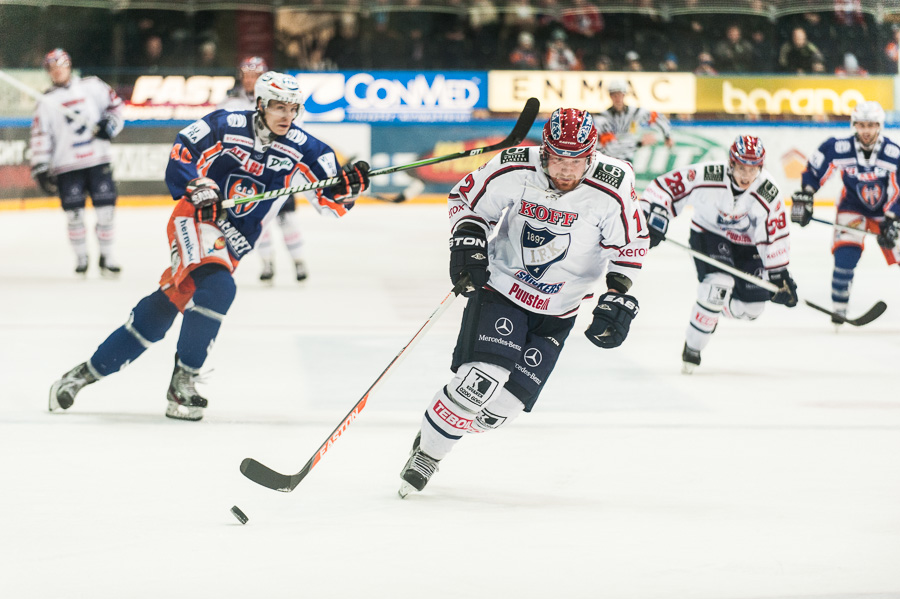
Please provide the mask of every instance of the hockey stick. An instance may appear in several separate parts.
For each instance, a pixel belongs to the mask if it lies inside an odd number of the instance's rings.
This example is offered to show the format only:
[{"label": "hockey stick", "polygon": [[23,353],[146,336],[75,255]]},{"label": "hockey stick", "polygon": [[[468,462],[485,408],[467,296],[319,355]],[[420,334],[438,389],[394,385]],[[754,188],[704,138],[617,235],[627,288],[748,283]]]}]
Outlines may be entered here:
[{"label": "hockey stick", "polygon": [[447,309],[456,297],[469,283],[468,277],[464,277],[453,288],[410,340],[397,354],[315,453],[297,473],[288,475],[277,472],[252,458],[246,458],[241,462],[240,469],[242,474],[254,482],[270,489],[283,492],[292,492],[319,462],[356,419],[365,407],[370,396],[377,386],[384,382],[395,366],[400,363],[407,353],[421,338]]},{"label": "hockey stick", "polygon": [[39,102],[43,101],[57,109],[70,119],[89,129],[94,128],[87,121],[83,115],[61,104],[53,102],[47,102],[45,95],[0,69],[0,79],[1,79],[24,93]]},{"label": "hockey stick", "polygon": [[[421,167],[446,161],[458,159],[495,151],[515,146],[524,141],[539,111],[540,103],[537,98],[530,98],[526,103],[511,132],[505,139],[498,143],[489,146],[467,150],[443,156],[429,158],[403,165],[392,166],[369,171],[368,176],[373,177]],[[338,176],[318,181],[286,188],[278,189],[248,197],[224,200],[221,204],[223,208],[230,208],[242,204],[259,201],[271,200],[286,195],[330,187],[340,183],[342,179]]]},{"label": "hockey stick", "polygon": [[[685,245],[666,237],[665,241],[680,248],[699,260],[714,266],[721,270],[773,293],[776,293],[782,289],[770,282],[751,275],[699,252]],[[804,304],[818,311],[828,314],[832,317],[833,322],[845,322],[854,326],[862,326],[875,320],[885,312],[887,305],[880,300],[861,316],[854,319],[849,319],[809,300],[803,299]]]},{"label": "hockey stick", "polygon": [[819,218],[815,217],[811,217],[811,221],[829,225],[847,231],[851,232],[862,233],[870,235],[877,236],[878,234],[877,232],[866,230],[868,229],[859,229],[857,228],[839,224],[834,222]]}]

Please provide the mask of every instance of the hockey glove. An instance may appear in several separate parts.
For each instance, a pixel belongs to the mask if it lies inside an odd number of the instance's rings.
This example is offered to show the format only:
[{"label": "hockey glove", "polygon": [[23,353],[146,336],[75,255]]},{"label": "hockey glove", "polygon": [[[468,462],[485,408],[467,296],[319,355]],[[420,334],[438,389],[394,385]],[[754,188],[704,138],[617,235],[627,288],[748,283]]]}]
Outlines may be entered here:
[{"label": "hockey glove", "polygon": [[669,215],[667,210],[662,206],[655,204],[651,206],[650,212],[645,213],[648,226],[650,241],[650,248],[656,247],[661,242],[665,240],[669,222]]},{"label": "hockey glove", "polygon": [[876,238],[879,246],[887,250],[894,250],[897,240],[900,235],[900,223],[892,212],[885,212],[885,217],[880,226],[880,231]]},{"label": "hockey glove", "polygon": [[39,164],[32,167],[32,176],[42,190],[49,195],[58,195],[57,177],[50,175],[49,171],[50,165],[45,163],[46,164]]},{"label": "hockey glove", "polygon": [[629,331],[631,322],[639,312],[639,307],[637,299],[631,295],[609,292],[601,297],[597,306],[593,311],[593,321],[585,332],[585,336],[596,346],[607,349],[617,347],[623,343]]},{"label": "hockey glove", "polygon": [[790,275],[786,268],[780,270],[770,271],[768,274],[769,281],[781,288],[777,293],[773,294],[771,301],[775,303],[782,304],[788,307],[794,307],[798,304],[797,286]]},{"label": "hockey glove", "polygon": [[468,297],[477,289],[482,288],[489,280],[487,241],[485,232],[477,225],[461,225],[450,239],[450,277],[454,287],[467,273],[469,277],[469,284],[462,292],[464,296]]},{"label": "hockey glove", "polygon": [[186,188],[186,199],[195,207],[195,219],[199,222],[211,222],[215,221],[221,210],[221,204],[222,198],[220,190],[216,182],[209,178],[205,177],[198,177],[190,181]]},{"label": "hockey glove", "polygon": [[115,129],[115,124],[111,121],[109,117],[104,117],[94,126],[94,137],[103,140],[111,140],[113,136],[113,132]]},{"label": "hockey glove", "polygon": [[813,214],[813,194],[806,191],[798,191],[793,193],[792,197],[791,218],[792,222],[796,223],[803,227],[809,224]]},{"label": "hockey glove", "polygon": [[342,180],[332,188],[332,196],[333,200],[339,203],[349,203],[353,201],[356,196],[368,189],[370,183],[368,173],[370,168],[368,163],[364,161],[356,161],[358,162],[345,164],[342,169],[338,174],[338,178]]}]

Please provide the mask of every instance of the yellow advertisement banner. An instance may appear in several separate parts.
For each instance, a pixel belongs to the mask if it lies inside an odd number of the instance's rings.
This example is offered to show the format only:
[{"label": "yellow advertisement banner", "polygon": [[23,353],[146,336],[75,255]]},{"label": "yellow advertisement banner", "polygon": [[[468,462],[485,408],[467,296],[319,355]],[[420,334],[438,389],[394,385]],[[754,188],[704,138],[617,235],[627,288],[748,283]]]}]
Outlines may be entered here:
[{"label": "yellow advertisement banner", "polygon": [[648,73],[587,71],[573,72],[541,71],[490,71],[488,75],[488,105],[490,110],[496,112],[519,112],[528,98],[535,97],[540,100],[543,112],[549,112],[558,107],[575,107],[595,112],[605,110],[611,104],[607,90],[609,82],[614,79],[625,79],[629,84],[630,91],[625,100],[651,110],[666,113],[696,113],[696,76],[688,73]]},{"label": "yellow advertisement banner", "polygon": [[887,110],[894,110],[893,79],[888,77],[847,78],[831,77],[721,77],[697,78],[697,91],[696,95],[697,113],[722,113],[740,115],[779,115],[802,116],[849,115],[856,103],[867,100],[876,100]]}]

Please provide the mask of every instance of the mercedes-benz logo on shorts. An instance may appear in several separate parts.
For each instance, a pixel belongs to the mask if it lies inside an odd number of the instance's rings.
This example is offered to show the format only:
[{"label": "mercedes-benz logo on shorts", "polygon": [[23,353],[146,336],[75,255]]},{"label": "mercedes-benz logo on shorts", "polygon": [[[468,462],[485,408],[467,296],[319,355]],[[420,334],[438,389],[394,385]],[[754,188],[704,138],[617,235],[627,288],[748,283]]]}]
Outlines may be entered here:
[{"label": "mercedes-benz logo on shorts", "polygon": [[524,354],[524,360],[528,366],[533,368],[538,366],[542,361],[542,355],[540,351],[536,348],[529,348]]},{"label": "mercedes-benz logo on shorts", "polygon": [[508,318],[502,317],[495,322],[495,329],[500,335],[505,336],[510,335],[513,331],[513,326],[511,322]]}]

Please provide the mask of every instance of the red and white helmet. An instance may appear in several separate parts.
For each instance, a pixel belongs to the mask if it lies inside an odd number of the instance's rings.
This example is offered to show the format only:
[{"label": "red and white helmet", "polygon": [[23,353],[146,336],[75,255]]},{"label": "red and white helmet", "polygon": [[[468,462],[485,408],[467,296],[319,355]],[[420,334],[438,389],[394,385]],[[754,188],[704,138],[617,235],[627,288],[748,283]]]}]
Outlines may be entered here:
[{"label": "red and white helmet", "polygon": [[61,48],[56,48],[46,54],[42,63],[44,68],[48,69],[52,66],[56,65],[63,66],[71,66],[71,59],[69,54]]},{"label": "red and white helmet", "polygon": [[569,108],[557,108],[543,127],[541,151],[543,155],[551,154],[558,157],[571,158],[590,156],[594,151],[597,141],[597,132],[592,115],[587,111]]},{"label": "red and white helmet", "polygon": [[251,56],[242,60],[239,66],[239,70],[242,72],[253,72],[261,74],[269,70],[268,66],[264,58],[257,56]]},{"label": "red and white helmet", "polygon": [[737,164],[741,164],[749,166],[763,166],[765,157],[765,149],[760,139],[755,136],[743,135],[737,137],[731,147],[729,153],[729,158],[732,165]]},{"label": "red and white helmet", "polygon": [[268,102],[272,100],[299,105],[302,112],[304,101],[303,96],[296,78],[290,75],[271,71],[267,71],[257,79],[254,88],[254,95],[257,100],[262,100],[262,109],[264,110],[268,106]]}]

